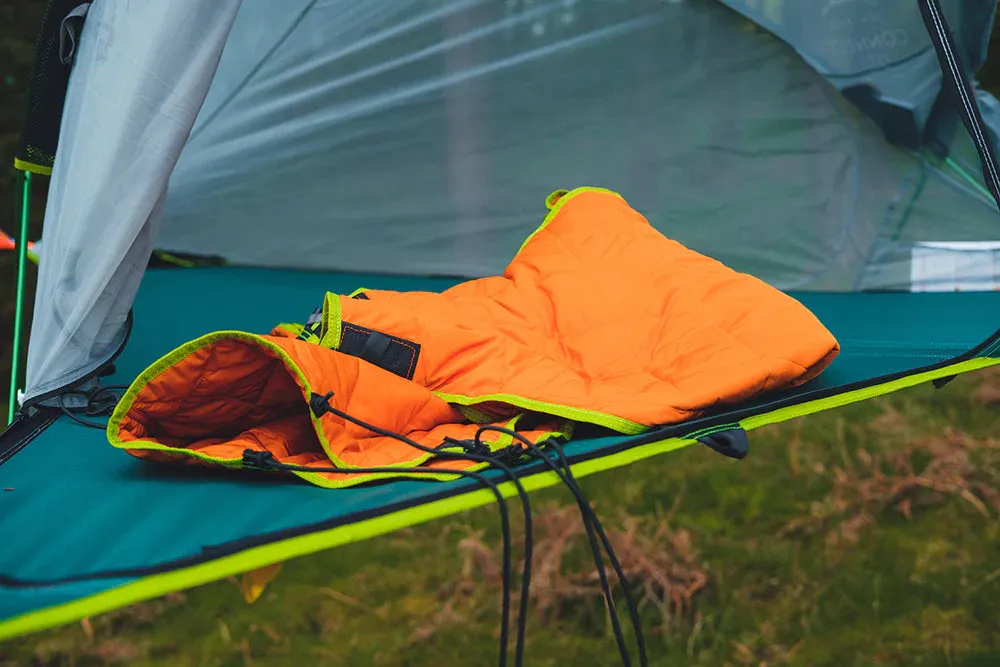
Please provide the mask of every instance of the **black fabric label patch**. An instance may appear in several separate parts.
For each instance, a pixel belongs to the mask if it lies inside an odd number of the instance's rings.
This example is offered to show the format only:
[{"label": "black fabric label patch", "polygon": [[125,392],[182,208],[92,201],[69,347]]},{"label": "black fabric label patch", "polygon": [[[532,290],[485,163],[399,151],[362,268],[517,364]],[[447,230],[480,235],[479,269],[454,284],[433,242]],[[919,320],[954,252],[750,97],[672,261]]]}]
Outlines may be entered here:
[{"label": "black fabric label patch", "polygon": [[343,322],[341,339],[338,351],[358,357],[406,379],[412,380],[420,353],[420,345],[414,342],[367,328],[348,322]]}]

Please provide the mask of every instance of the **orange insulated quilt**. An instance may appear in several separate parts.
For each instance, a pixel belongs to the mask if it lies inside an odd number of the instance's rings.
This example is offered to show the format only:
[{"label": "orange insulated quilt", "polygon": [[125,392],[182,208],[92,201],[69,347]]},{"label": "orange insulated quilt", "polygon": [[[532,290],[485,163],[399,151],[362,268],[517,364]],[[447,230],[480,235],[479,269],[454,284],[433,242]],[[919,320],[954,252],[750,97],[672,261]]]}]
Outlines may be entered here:
[{"label": "orange insulated quilt", "polygon": [[[267,335],[223,330],[189,342],[149,367],[131,386],[111,418],[107,433],[112,444],[142,458],[197,461],[239,466],[244,450],[269,451],[279,462],[308,467],[337,467],[345,472],[296,473],[322,486],[345,486],[393,473],[351,473],[352,468],[423,466],[442,475],[474,464],[428,453],[347,420],[333,412],[310,410],[310,400],[322,396],[338,411],[433,449],[451,440],[470,440],[484,423],[515,429],[534,442],[571,437],[573,424],[588,423],[628,435],[693,418],[716,406],[742,402],[763,392],[802,384],[819,374],[839,352],[837,341],[812,313],[793,298],[751,276],[737,272],[662,235],[617,193],[591,187],[552,193],[544,223],[525,242],[502,275],[467,281],[440,293],[361,290],[349,296],[327,293],[321,309],[304,325],[280,325]],[[492,431],[482,439],[492,449],[511,446],[511,435]]]}]

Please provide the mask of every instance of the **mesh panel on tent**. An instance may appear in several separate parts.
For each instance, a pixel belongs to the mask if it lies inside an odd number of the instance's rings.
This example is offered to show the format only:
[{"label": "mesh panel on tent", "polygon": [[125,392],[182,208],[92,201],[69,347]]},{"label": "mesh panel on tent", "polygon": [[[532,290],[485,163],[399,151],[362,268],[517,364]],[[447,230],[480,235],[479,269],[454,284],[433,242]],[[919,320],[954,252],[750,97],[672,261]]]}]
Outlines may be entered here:
[{"label": "mesh panel on tent", "polygon": [[[393,10],[310,5],[267,51],[251,40],[230,41],[202,113],[173,175],[160,243],[169,249],[217,253],[239,263],[347,270],[476,276],[497,273],[537,222],[537,202],[558,185],[597,184],[621,191],[667,235],[785,289],[853,289],[891,202],[903,197],[919,158],[890,145],[879,136],[907,120],[921,134],[940,88],[940,71],[917,8],[874,11],[864,3],[806,11],[796,2],[749,14],[783,26],[793,45],[816,45],[808,54],[819,73],[784,43],[719,2],[393,3]],[[894,113],[880,126],[835,91],[871,86]],[[958,196],[954,212],[987,235],[996,222],[992,214]],[[982,7],[949,4],[956,26],[981,18]],[[910,278],[904,271],[873,287],[906,287]],[[259,17],[249,12],[234,26],[236,35]],[[268,220],[283,220],[280,234]]]}]

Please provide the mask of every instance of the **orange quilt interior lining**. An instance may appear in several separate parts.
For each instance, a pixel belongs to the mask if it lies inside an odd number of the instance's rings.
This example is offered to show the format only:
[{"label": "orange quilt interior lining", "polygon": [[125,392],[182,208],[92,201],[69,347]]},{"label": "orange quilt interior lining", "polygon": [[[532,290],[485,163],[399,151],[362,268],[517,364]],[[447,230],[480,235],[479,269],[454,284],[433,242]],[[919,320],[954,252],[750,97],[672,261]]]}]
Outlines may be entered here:
[{"label": "orange quilt interior lining", "polygon": [[[280,463],[317,468],[328,468],[334,465],[324,451],[315,432],[302,388],[283,360],[268,349],[245,341],[221,339],[194,351],[159,374],[142,388],[121,420],[118,435],[129,453],[139,458],[168,462],[183,462],[197,465],[207,463],[184,453],[191,452],[222,461],[241,461],[244,450],[269,451]],[[444,472],[472,467],[476,462],[436,457],[419,467]],[[326,473],[316,473],[329,480],[343,483],[369,477],[367,473]],[[177,449],[177,453],[158,450],[128,448],[128,443],[151,442]],[[475,425],[468,425],[465,430],[475,432]]]},{"label": "orange quilt interior lining", "polygon": [[[282,360],[259,346],[231,340],[220,340],[195,351],[158,375],[141,389],[127,414],[123,416],[118,435],[123,443],[145,440],[223,460],[241,460],[244,449],[269,450],[280,462],[297,465],[330,466],[331,462],[323,451],[312,425],[307,404],[301,388]],[[138,457],[159,458],[153,451],[128,450]]]}]

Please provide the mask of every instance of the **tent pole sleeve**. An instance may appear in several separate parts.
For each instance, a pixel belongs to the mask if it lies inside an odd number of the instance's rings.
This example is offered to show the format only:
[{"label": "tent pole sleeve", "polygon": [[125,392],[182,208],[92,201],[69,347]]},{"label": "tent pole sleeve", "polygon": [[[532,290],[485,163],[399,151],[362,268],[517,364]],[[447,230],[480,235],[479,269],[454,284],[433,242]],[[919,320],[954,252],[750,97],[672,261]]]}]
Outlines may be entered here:
[{"label": "tent pole sleeve", "polygon": [[31,181],[32,177],[31,171],[24,171],[23,176],[23,187],[20,211],[20,231],[16,240],[17,258],[17,272],[14,325],[10,382],[10,391],[7,424],[12,423],[17,410],[17,392],[20,372],[21,345],[23,329],[27,255],[30,209]]}]

